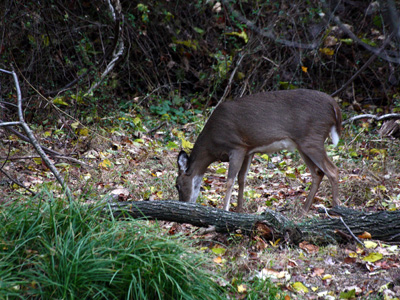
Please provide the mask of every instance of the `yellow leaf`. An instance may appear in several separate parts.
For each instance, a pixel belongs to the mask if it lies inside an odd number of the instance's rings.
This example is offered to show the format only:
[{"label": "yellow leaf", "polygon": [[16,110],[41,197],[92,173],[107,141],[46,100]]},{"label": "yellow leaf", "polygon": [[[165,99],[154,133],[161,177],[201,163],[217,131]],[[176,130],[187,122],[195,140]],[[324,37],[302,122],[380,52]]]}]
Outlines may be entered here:
[{"label": "yellow leaf", "polygon": [[327,274],[321,278],[323,279],[321,280],[325,280],[333,278],[332,277],[332,275],[328,274]]},{"label": "yellow leaf", "polygon": [[33,157],[33,161],[38,165],[40,165],[42,163],[42,159],[40,158],[36,158],[38,157],[34,158]]},{"label": "yellow leaf", "polygon": [[370,253],[369,255],[363,258],[364,261],[371,262],[375,262],[383,258],[383,255],[380,253]]},{"label": "yellow leaf", "polygon": [[75,130],[76,130],[80,123],[81,122],[77,121],[72,123],[71,122],[71,127]]},{"label": "yellow leaf", "polygon": [[182,148],[186,150],[189,150],[193,148],[193,143],[192,143],[188,141],[183,138],[181,138]]},{"label": "yellow leaf", "polygon": [[80,129],[79,131],[79,135],[82,136],[88,136],[89,134],[89,132],[88,128],[85,127],[85,128]]},{"label": "yellow leaf", "polygon": [[350,252],[348,256],[352,258],[357,258],[358,257],[357,253],[353,252]]},{"label": "yellow leaf", "polygon": [[45,138],[46,137],[50,137],[52,132],[51,131],[47,131],[45,132],[44,133]]},{"label": "yellow leaf", "polygon": [[334,50],[329,48],[320,48],[319,51],[323,54],[327,55],[328,56],[332,56],[334,54]]},{"label": "yellow leaf", "polygon": [[246,290],[246,286],[243,284],[242,284],[237,287],[237,291],[240,293],[244,293],[248,290]]},{"label": "yellow leaf", "polygon": [[270,241],[270,244],[274,247],[276,247],[274,248],[278,247],[278,244],[281,239],[280,238],[278,239],[274,242]]},{"label": "yellow leaf", "polygon": [[377,247],[378,245],[377,243],[370,241],[364,241],[364,243],[365,247],[369,249],[373,249]]},{"label": "yellow leaf", "polygon": [[53,103],[56,104],[60,105],[69,106],[69,104],[64,101],[64,97],[57,97],[53,99]]},{"label": "yellow leaf", "polygon": [[308,68],[304,66],[301,67],[301,68],[304,73],[307,73],[308,72]]},{"label": "yellow leaf", "polygon": [[292,284],[292,286],[296,292],[300,292],[307,293],[309,292],[308,288],[304,286],[301,282],[296,282]]},{"label": "yellow leaf", "polygon": [[108,169],[112,167],[112,164],[110,160],[108,159],[104,159],[103,161],[99,163],[99,167],[106,169]]},{"label": "yellow leaf", "polygon": [[40,37],[42,37],[42,41],[45,47],[46,45],[46,47],[49,46],[49,39],[48,35],[44,35],[44,34]]},{"label": "yellow leaf", "polygon": [[239,37],[243,39],[245,43],[247,43],[249,39],[247,34],[244,30],[240,32],[236,32],[224,33],[227,35],[234,35]]},{"label": "yellow leaf", "polygon": [[189,48],[192,48],[193,50],[197,50],[198,46],[198,41],[196,40],[179,40],[173,39],[173,41],[176,45],[177,44],[183,45]]},{"label": "yellow leaf", "polygon": [[90,179],[91,178],[91,174],[89,173],[85,173],[87,174],[84,174],[82,178],[86,181]]}]

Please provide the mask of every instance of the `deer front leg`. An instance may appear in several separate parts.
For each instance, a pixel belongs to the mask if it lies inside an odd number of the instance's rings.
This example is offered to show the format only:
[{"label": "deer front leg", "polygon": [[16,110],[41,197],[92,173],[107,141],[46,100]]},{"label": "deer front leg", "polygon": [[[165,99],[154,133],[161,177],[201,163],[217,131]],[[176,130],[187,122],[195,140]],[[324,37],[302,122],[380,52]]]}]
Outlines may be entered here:
[{"label": "deer front leg", "polygon": [[223,209],[226,211],[229,211],[230,200],[235,180],[240,169],[243,163],[243,162],[245,155],[246,154],[241,151],[235,151],[231,153],[229,160],[229,166],[227,182],[226,187],[226,195],[224,199],[224,205]]},{"label": "deer front leg", "polygon": [[237,212],[241,212],[243,210],[244,196],[244,190],[246,177],[252,160],[254,155],[255,154],[250,154],[245,157],[241,168],[238,175],[239,192],[238,197],[237,208]]}]

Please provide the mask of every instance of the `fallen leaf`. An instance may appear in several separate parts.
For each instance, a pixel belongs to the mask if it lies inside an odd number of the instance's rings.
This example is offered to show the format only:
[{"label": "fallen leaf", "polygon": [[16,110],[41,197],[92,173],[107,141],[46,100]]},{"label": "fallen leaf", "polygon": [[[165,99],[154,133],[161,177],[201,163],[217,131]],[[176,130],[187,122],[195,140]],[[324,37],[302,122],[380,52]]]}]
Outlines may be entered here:
[{"label": "fallen leaf", "polygon": [[103,161],[99,163],[99,167],[103,168],[104,169],[110,169],[112,166],[112,164],[110,160],[108,159],[104,159]]},{"label": "fallen leaf", "polygon": [[222,257],[221,256],[217,256],[217,257],[213,259],[214,262],[218,264],[221,264],[222,262]]},{"label": "fallen leaf", "polygon": [[377,243],[370,241],[364,241],[364,243],[365,247],[369,249],[373,249],[377,247],[378,245]]},{"label": "fallen leaf", "polygon": [[320,48],[319,51],[324,54],[328,56],[332,56],[334,54],[334,50],[329,48],[325,48],[327,47],[323,48]]},{"label": "fallen leaf", "polygon": [[303,285],[304,284],[300,282],[296,282],[292,284],[293,289],[297,292],[309,293],[307,292],[309,292],[308,288]]},{"label": "fallen leaf", "polygon": [[225,248],[219,247],[215,247],[211,249],[213,253],[215,253],[217,255],[221,255],[225,254],[226,250]]},{"label": "fallen leaf", "polygon": [[240,293],[244,293],[247,292],[246,285],[242,284],[237,287],[237,291]]},{"label": "fallen leaf", "polygon": [[340,295],[340,299],[350,299],[355,298],[356,294],[355,290],[354,289],[347,292],[341,292]]},{"label": "fallen leaf", "polygon": [[263,280],[270,279],[281,279],[285,278],[287,280],[291,279],[290,278],[290,274],[286,271],[277,271],[272,269],[266,268],[264,268],[255,276]]},{"label": "fallen leaf", "polygon": [[360,235],[358,235],[359,238],[364,239],[370,239],[372,238],[371,234],[367,232],[364,232]]},{"label": "fallen leaf", "polygon": [[324,269],[320,268],[314,268],[313,273],[311,276],[314,277],[318,276],[322,276],[322,275],[325,271]]},{"label": "fallen leaf", "polygon": [[326,275],[322,277],[322,280],[332,279],[332,275],[328,274],[326,274]]},{"label": "fallen leaf", "polygon": [[310,242],[304,241],[299,244],[299,247],[304,250],[308,253],[317,253],[319,251],[319,247],[315,245],[308,243]]},{"label": "fallen leaf", "polygon": [[371,262],[375,262],[383,258],[383,255],[380,253],[373,253],[375,252],[371,253],[367,256],[361,259],[365,260],[363,261]]}]

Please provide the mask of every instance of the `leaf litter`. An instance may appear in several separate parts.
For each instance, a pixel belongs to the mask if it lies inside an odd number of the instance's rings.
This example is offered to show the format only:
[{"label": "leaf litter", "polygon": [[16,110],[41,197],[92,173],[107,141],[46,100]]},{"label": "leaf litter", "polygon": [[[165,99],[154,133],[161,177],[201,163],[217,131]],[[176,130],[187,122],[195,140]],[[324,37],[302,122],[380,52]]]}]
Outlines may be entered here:
[{"label": "leaf litter", "polygon": [[[160,221],[159,225],[165,229],[165,234],[174,235],[183,234],[191,237],[195,247],[213,257],[214,266],[209,268],[225,268],[226,280],[231,283],[235,278],[251,280],[257,278],[274,282],[293,299],[346,299],[365,298],[400,299],[400,250],[398,245],[390,245],[366,239],[363,247],[356,244],[319,246],[302,242],[298,247],[288,246],[281,241],[273,243],[259,236],[250,237],[238,235],[211,234],[199,235],[196,226]],[[75,196],[85,192],[88,203],[112,194],[121,201],[176,199],[175,184],[177,147],[166,148],[164,144],[143,135],[138,142],[123,136],[110,143],[94,141],[90,150],[81,150],[81,157],[98,167],[90,169],[74,165],[63,167],[63,172],[74,186]],[[310,174],[299,159],[299,155],[285,152],[270,157],[255,156],[247,181],[245,210],[254,213],[261,212],[266,208],[283,210],[284,214],[295,216],[308,192],[311,180]],[[346,206],[358,209],[376,210],[400,208],[400,175],[397,168],[395,151],[392,158],[386,157],[383,162],[378,155],[372,156],[362,149],[359,157],[363,163],[340,159],[341,194]],[[32,160],[17,160],[4,167],[10,174],[14,170],[25,174],[24,185],[38,189],[44,185],[53,184],[52,192],[62,194],[46,167]],[[205,176],[200,201],[206,205],[221,207],[226,179],[227,164],[212,164]],[[329,203],[330,186],[324,179],[315,202]],[[12,199],[14,192],[22,194],[24,190],[11,184],[2,190]],[[241,284],[237,287],[243,295],[251,289],[250,285]],[[379,173],[372,175],[368,168],[377,168]],[[88,191],[90,184],[97,188]],[[234,190],[237,196],[237,185]]]}]

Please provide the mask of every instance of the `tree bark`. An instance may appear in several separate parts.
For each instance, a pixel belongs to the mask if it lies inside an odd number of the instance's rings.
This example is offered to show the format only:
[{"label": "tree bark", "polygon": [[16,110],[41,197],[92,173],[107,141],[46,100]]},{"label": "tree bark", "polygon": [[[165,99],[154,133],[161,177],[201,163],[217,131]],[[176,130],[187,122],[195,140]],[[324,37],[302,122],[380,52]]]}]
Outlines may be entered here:
[{"label": "tree bark", "polygon": [[196,226],[203,227],[214,226],[217,232],[223,232],[240,233],[249,235],[256,234],[272,240],[282,238],[288,243],[297,244],[303,241],[308,241],[316,244],[341,243],[357,240],[357,237],[367,232],[373,239],[395,244],[400,242],[400,211],[367,213],[357,211],[343,207],[338,207],[325,212],[326,218],[314,219],[299,223],[295,223],[278,212],[267,209],[262,215],[243,213],[228,212],[212,207],[207,207],[197,204],[185,203],[174,201],[141,201],[137,202],[126,202],[110,203],[103,211],[109,210],[115,218],[123,218],[129,215],[135,218],[153,219],[183,223],[189,223]]}]

